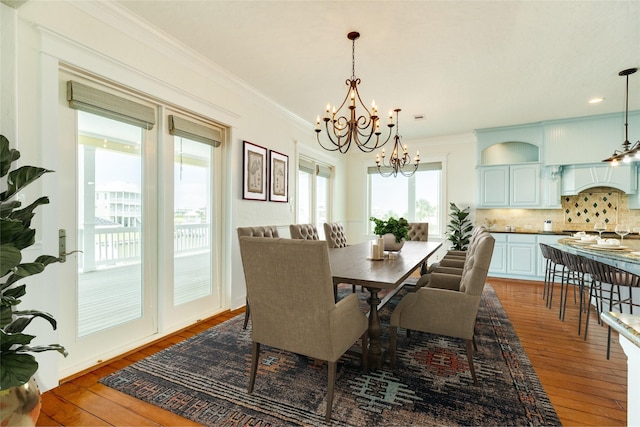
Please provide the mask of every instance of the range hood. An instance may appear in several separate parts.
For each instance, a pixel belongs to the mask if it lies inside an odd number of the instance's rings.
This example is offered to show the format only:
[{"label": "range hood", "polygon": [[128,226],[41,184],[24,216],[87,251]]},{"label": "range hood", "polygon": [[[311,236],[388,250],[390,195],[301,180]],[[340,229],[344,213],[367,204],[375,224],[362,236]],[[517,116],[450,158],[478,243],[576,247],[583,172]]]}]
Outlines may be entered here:
[{"label": "range hood", "polygon": [[590,188],[597,187],[609,187],[617,189],[627,194],[637,194],[638,182],[637,166],[633,163],[623,164],[613,167],[608,164],[596,163],[598,164],[590,164],[568,165],[562,167],[562,195],[575,195]]}]

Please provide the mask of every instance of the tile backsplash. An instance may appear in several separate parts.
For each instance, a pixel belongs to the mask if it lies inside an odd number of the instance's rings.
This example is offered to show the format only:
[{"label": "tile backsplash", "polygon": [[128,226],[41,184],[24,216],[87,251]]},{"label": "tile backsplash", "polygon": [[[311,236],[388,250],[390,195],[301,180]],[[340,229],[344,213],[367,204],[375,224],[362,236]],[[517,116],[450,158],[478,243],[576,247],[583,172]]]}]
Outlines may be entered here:
[{"label": "tile backsplash", "polygon": [[640,209],[628,209],[628,196],[624,193],[608,187],[599,187],[590,189],[575,196],[562,196],[562,209],[477,209],[475,213],[475,223],[479,225],[485,223],[493,224],[492,230],[503,231],[506,226],[514,226],[516,231],[536,231],[543,230],[543,224],[545,220],[551,220],[553,231],[571,230],[576,231],[593,231],[593,223],[598,220],[604,220],[608,225],[609,232],[613,230],[617,222],[628,222],[632,229],[640,226]]}]

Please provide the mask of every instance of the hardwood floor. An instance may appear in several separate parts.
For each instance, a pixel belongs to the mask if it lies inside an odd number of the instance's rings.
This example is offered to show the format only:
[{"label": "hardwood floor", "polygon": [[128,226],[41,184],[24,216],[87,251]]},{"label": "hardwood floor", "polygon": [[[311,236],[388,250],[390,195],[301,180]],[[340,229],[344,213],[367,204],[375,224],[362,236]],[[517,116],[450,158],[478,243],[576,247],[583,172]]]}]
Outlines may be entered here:
[{"label": "hardwood floor", "polygon": [[[557,299],[552,309],[547,309],[542,298],[542,283],[489,278],[488,282],[494,287],[563,425],[568,426],[626,426],[627,386],[626,358],[618,343],[617,334],[612,333],[611,360],[606,360],[606,346],[607,328],[597,324],[596,316],[592,313],[588,341],[577,335],[578,308],[570,299],[564,323],[558,319]],[[97,380],[108,374],[239,314],[242,310],[222,314],[202,322],[186,330],[64,383],[58,387],[43,394],[42,412],[37,426],[180,426],[197,425],[190,421],[99,384]]]}]

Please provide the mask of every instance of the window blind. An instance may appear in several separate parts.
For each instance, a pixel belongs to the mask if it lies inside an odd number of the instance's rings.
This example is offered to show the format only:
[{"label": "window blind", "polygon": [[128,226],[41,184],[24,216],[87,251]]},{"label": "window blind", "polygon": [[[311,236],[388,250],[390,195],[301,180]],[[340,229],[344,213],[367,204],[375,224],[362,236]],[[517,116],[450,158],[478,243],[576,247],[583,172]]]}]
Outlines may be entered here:
[{"label": "window blind", "polygon": [[155,110],[150,107],[75,81],[69,80],[67,83],[67,99],[71,108],[83,111],[143,128],[148,130],[152,129],[155,124]]},{"label": "window blind", "polygon": [[222,132],[218,129],[199,124],[173,115],[169,115],[169,134],[182,137],[195,141],[207,144],[217,148],[221,145],[222,137]]},{"label": "window blind", "polygon": [[300,157],[299,162],[298,169],[303,172],[305,172],[311,174],[315,174],[316,172],[315,166],[313,162],[309,160],[301,158]]},{"label": "window blind", "polygon": [[330,167],[323,165],[317,165],[316,174],[321,177],[330,178],[332,175],[332,171]]}]

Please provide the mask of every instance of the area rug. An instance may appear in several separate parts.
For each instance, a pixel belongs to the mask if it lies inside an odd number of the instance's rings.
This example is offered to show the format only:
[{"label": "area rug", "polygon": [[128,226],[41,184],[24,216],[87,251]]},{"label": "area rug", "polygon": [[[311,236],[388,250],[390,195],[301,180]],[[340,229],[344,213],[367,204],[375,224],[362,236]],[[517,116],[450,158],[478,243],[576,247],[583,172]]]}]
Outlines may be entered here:
[{"label": "area rug", "polygon": [[[475,365],[480,387],[473,386],[462,341],[413,331],[408,338],[402,329],[398,335],[398,363],[395,371],[384,369],[363,374],[356,356],[344,356],[338,367],[332,416],[332,426],[501,426],[560,425],[559,420],[493,289],[486,285],[477,319]],[[254,392],[247,394],[251,350],[250,329],[242,330],[241,315],[101,379],[103,384],[207,426],[306,426],[325,425],[324,418],[327,376],[326,364],[309,358],[263,346]],[[387,327],[391,310],[407,290],[402,290],[380,311],[384,327],[383,342],[388,342]],[[350,287],[341,287],[340,294],[351,292]],[[359,291],[359,297],[364,301],[367,296]]]}]

